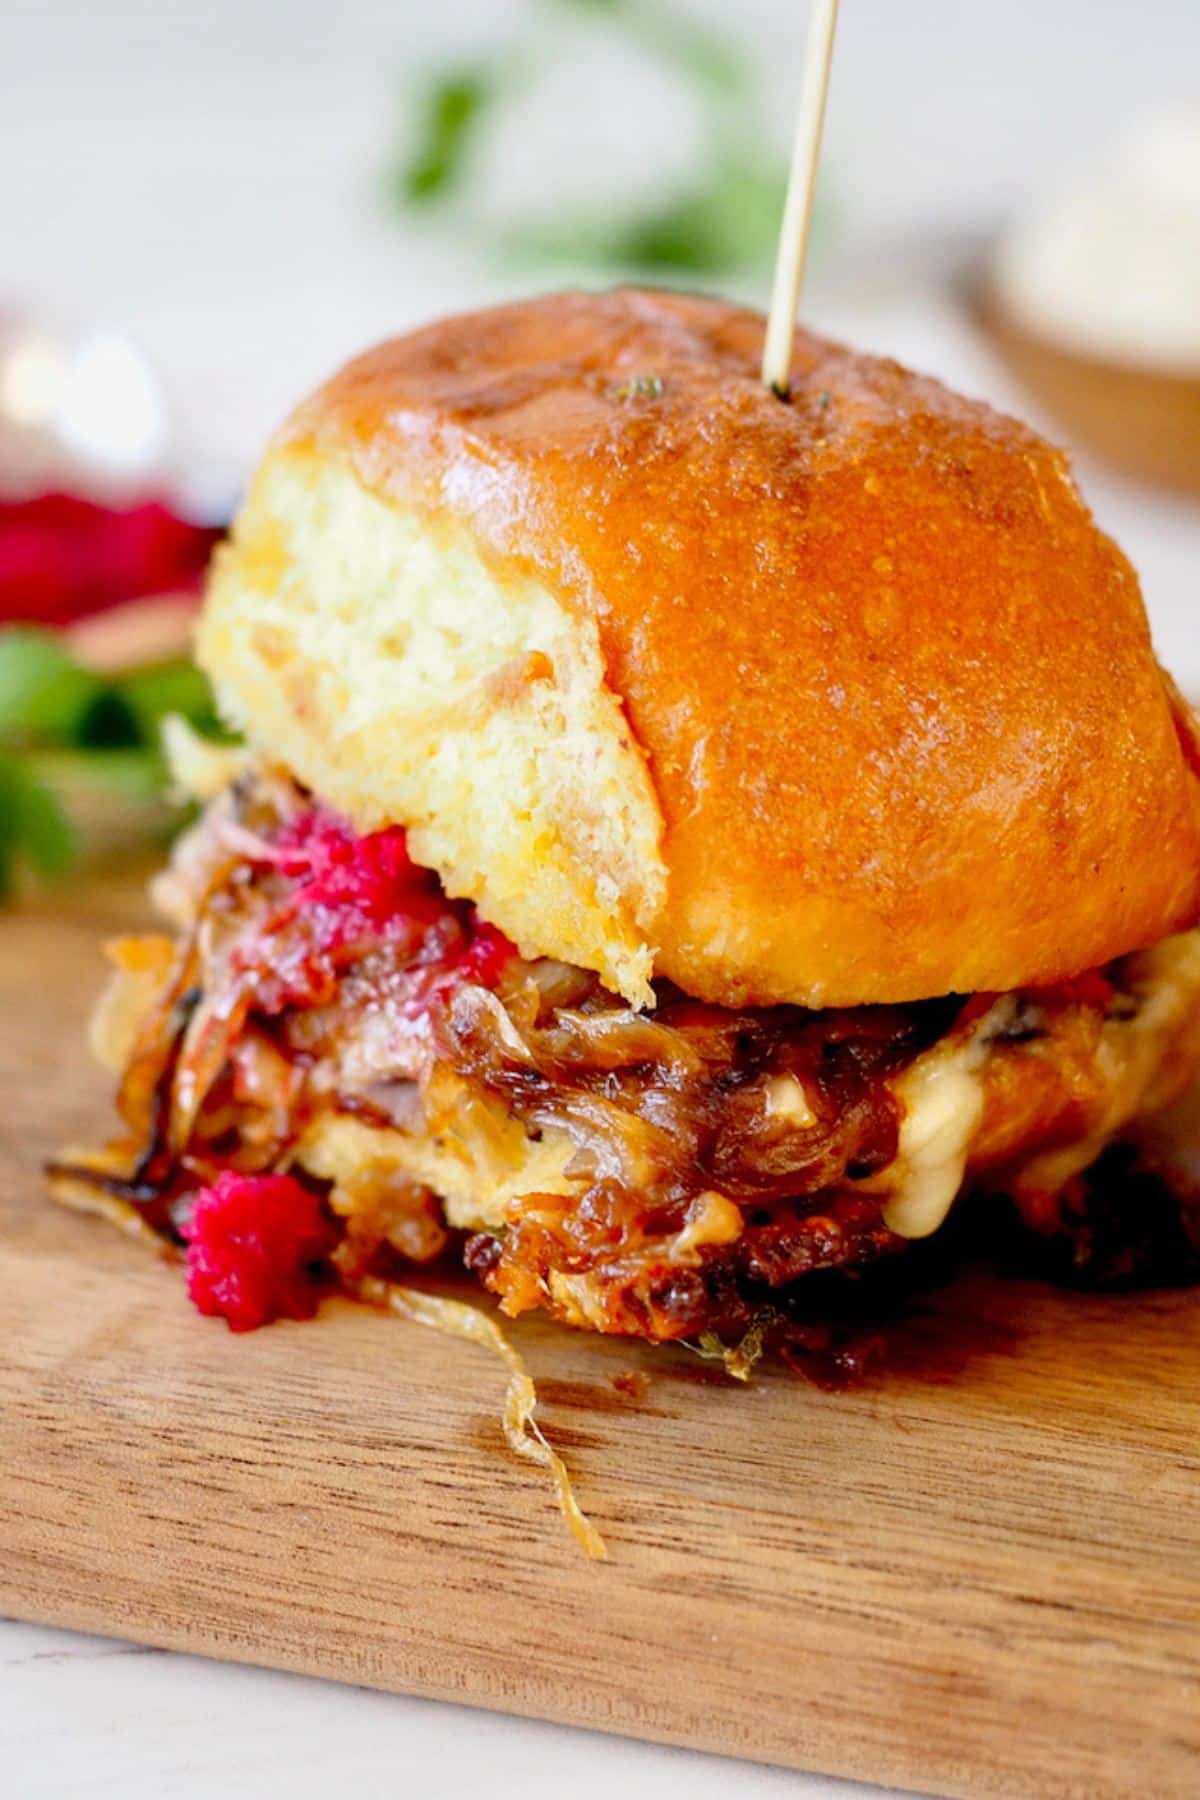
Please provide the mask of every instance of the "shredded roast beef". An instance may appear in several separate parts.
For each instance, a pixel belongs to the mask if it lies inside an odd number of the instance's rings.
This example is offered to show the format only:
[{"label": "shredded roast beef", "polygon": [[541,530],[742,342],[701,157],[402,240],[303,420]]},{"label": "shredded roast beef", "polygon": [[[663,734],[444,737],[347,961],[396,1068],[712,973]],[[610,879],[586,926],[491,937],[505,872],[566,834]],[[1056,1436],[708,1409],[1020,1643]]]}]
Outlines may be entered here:
[{"label": "shredded roast beef", "polygon": [[[742,1333],[795,1311],[797,1280],[827,1270],[861,1271],[903,1249],[870,1182],[896,1159],[902,1111],[894,1081],[919,1055],[987,1010],[990,996],[812,1013],[793,1007],[729,1010],[703,1005],[660,983],[654,1013],[636,1014],[583,971],[525,959],[468,905],[448,900],[433,874],[412,863],[398,829],[358,837],[279,772],[253,770],[215,805],[177,856],[159,897],[183,930],[170,975],[138,1026],[119,1092],[124,1163],[86,1177],[137,1209],[165,1236],[184,1237],[195,1193],[227,1169],[251,1176],[287,1168],[321,1192],[292,1154],[316,1119],[338,1114],[383,1129],[435,1134],[446,1088],[518,1122],[529,1142],[570,1139],[569,1192],[517,1193],[503,1217],[459,1239],[467,1264],[513,1313],[543,1305],[571,1322],[659,1339]],[[410,1212],[403,1232],[371,1202],[335,1208],[341,1240],[332,1265],[355,1280],[393,1273],[399,1245],[408,1257],[434,1256],[447,1241],[432,1195],[418,1190],[401,1197]],[[1008,1009],[1005,1031],[1014,1057],[1037,1045],[1049,1009],[1069,1007],[1093,1035],[1105,1009],[1125,1002],[1107,975],[1050,996],[1030,996]]]},{"label": "shredded roast beef", "polygon": [[[742,1328],[768,1293],[813,1270],[861,1265],[903,1244],[883,1223],[879,1199],[840,1188],[885,1168],[896,1155],[900,1111],[886,1081],[941,1035],[961,1009],[961,1002],[814,1014],[791,1008],[733,1011],[700,1005],[662,984],[653,1016],[632,1014],[594,984],[586,999],[568,1008],[552,1006],[519,1023],[520,1000],[500,1017],[501,998],[467,987],[454,996],[443,1030],[448,1056],[456,1068],[533,1128],[569,1130],[590,1180],[580,1196],[535,1196],[513,1211],[503,1235],[472,1238],[466,1260],[514,1312],[550,1297],[595,1327],[659,1338]],[[735,1202],[743,1217],[735,1241],[671,1256],[701,1197],[710,1192]],[[771,1099],[802,1095],[810,1115],[802,1130]],[[587,1291],[573,1290],[556,1278],[587,1278]]]}]

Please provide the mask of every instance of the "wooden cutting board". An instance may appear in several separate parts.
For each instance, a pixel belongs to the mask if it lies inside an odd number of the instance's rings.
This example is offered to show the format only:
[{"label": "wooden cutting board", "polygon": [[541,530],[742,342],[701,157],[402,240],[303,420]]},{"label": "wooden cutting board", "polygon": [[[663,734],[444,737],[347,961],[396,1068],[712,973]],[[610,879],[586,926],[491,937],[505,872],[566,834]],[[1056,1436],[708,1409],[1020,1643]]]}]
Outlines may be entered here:
[{"label": "wooden cutting board", "polygon": [[[0,917],[0,1612],[173,1647],[954,1795],[1192,1796],[1200,1789],[1200,1307],[1189,1293],[1098,1300],[974,1276],[936,1298],[906,1332],[896,1373],[855,1393],[827,1394],[779,1371],[737,1388],[682,1351],[649,1352],[532,1323],[513,1331],[540,1385],[546,1430],[570,1461],[580,1497],[608,1538],[610,1562],[590,1565],[567,1538],[541,1475],[506,1452],[497,1421],[503,1373],[482,1350],[338,1303],[316,1321],[238,1337],[189,1310],[178,1274],[98,1222],[62,1213],[42,1200],[38,1166],[54,1145],[103,1133],[107,1083],[88,1065],[81,1027],[100,979],[99,940],[138,915],[133,888],[84,883],[76,905]],[[631,1368],[650,1377],[640,1399],[612,1385]]]}]

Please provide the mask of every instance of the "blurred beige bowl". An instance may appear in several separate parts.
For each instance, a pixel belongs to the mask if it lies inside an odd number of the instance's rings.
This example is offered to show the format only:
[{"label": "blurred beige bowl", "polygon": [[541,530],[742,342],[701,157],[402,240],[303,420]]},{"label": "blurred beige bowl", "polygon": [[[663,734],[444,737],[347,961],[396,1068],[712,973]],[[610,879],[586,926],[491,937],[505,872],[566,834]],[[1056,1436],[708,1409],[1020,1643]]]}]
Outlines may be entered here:
[{"label": "blurred beige bowl", "polygon": [[1070,443],[1104,458],[1116,467],[1164,486],[1200,495],[1200,375],[1116,360],[1067,346],[1035,331],[1008,313],[990,283],[978,283],[973,296],[973,313],[993,347]]},{"label": "blurred beige bowl", "polygon": [[1082,165],[1048,184],[996,242],[975,290],[975,310],[993,345],[1070,440],[1130,472],[1176,489],[1200,494],[1200,106],[1161,106],[1132,120],[1103,155],[1081,147]]}]

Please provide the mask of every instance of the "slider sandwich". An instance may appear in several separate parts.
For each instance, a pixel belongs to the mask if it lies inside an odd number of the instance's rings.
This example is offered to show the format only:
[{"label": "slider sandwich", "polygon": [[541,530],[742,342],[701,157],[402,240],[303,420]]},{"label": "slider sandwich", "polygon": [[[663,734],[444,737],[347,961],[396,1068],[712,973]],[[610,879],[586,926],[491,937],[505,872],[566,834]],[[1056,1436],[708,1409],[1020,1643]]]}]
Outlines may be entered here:
[{"label": "slider sandwich", "polygon": [[245,753],[175,739],[176,771],[206,802],[154,890],[171,934],[122,941],[94,1040],[119,1082],[120,1136],[98,1156],[66,1155],[53,1172],[59,1194],[186,1246],[192,1297],[239,1328],[310,1309],[322,1281],[369,1296],[450,1250],[512,1316],[539,1308],[566,1325],[654,1340],[739,1340],[766,1321],[803,1320],[814,1278],[901,1260],[966,1194],[1102,1276],[1185,1275],[1200,1248],[1200,1193],[1172,1131],[1200,1062],[1200,741],[1196,719],[1155,660],[1135,572],[1082,502],[1064,457],[1024,427],[905,369],[798,332],[786,400],[759,384],[763,318],[711,299],[629,290],[544,298],[442,322],[369,351],[301,406],[268,450],[210,583],[197,650]]}]

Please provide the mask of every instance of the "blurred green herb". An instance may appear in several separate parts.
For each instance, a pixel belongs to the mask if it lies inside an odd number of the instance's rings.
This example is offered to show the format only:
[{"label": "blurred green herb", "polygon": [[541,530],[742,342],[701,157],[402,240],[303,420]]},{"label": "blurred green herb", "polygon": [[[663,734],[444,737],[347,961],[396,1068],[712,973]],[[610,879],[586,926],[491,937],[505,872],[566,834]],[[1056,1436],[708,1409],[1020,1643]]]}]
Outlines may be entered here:
[{"label": "blurred green herb", "polygon": [[105,686],[100,678],[76,663],[56,636],[33,626],[15,626],[0,632],[0,743],[11,745],[32,741],[70,742],[77,740],[85,728],[88,716]]},{"label": "blurred green herb", "polygon": [[497,89],[488,71],[466,68],[445,72],[430,81],[420,98],[416,149],[398,175],[398,187],[403,198],[410,204],[418,205],[445,198],[465,177],[470,149]]},{"label": "blurred green herb", "polygon": [[204,735],[224,738],[207,679],[193,663],[180,660],[133,670],[121,679],[120,694],[136,722],[141,743],[157,746],[162,721],[169,715],[179,714]]},{"label": "blurred green herb", "polygon": [[689,85],[700,108],[703,142],[698,165],[661,203],[611,210],[556,209],[500,236],[503,247],[534,258],[672,274],[715,274],[766,265],[773,250],[786,187],[786,169],[765,137],[754,73],[739,47],[726,34],[710,29],[666,0],[543,0],[531,6],[532,30],[483,61],[428,71],[416,96],[414,138],[392,175],[392,192],[404,207],[446,205],[465,192],[480,145],[503,102],[520,94],[526,105],[539,37],[537,15],[572,13],[604,18],[627,42]]},{"label": "blurred green herb", "polygon": [[599,213],[569,222],[544,223],[514,233],[511,241],[517,249],[533,256],[662,272],[717,274],[755,266],[770,255],[783,205],[785,180],[778,170],[731,159],[715,165],[708,177],[661,206],[629,215]]},{"label": "blurred green herb", "polygon": [[124,806],[149,802],[161,787],[164,773],[159,748],[159,731],[165,716],[180,713],[201,732],[221,734],[207,681],[191,663],[174,661],[111,676],[98,674],[77,662],[57,635],[37,627],[21,625],[0,630],[0,899],[11,896],[21,867],[46,878],[70,868],[78,852],[78,833],[71,820],[71,801],[79,796]]},{"label": "blurred green herb", "polygon": [[57,797],[20,755],[0,750],[0,900],[10,899],[15,885],[18,866],[24,864],[36,874],[49,878],[66,872],[76,855],[76,836]]},{"label": "blurred green herb", "polygon": [[664,390],[664,382],[660,376],[651,374],[635,376],[619,384],[614,391],[614,398],[620,401],[626,401],[637,398],[659,398]]}]

